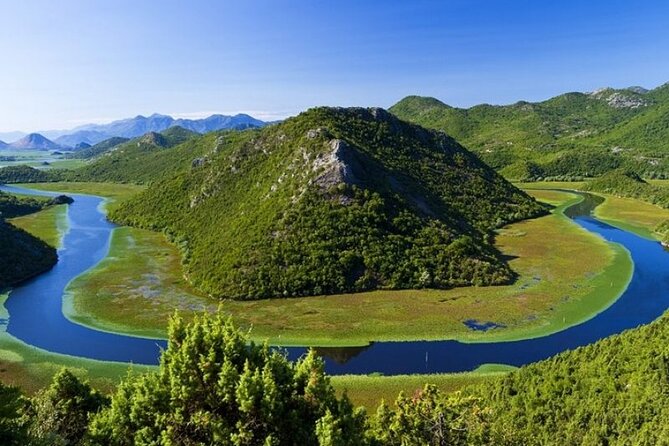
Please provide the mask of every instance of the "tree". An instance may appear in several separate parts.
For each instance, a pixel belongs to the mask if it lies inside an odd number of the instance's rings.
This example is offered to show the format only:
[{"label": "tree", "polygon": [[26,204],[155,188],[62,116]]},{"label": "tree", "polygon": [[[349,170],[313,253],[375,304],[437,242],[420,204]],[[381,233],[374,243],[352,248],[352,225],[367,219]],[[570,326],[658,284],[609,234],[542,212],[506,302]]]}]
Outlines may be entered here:
[{"label": "tree", "polygon": [[143,375],[124,381],[113,396],[110,407],[94,418],[90,430],[93,444],[122,446],[129,445],[299,445],[338,444],[362,445],[365,441],[365,414],[361,409],[355,410],[345,397],[339,399],[324,372],[324,364],[313,351],[293,364],[278,352],[249,342],[248,338],[234,327],[232,321],[219,314],[199,316],[189,325],[176,315],[170,322],[168,348],[163,354],[158,373]]},{"label": "tree", "polygon": [[27,442],[27,433],[25,428],[20,419],[20,411],[25,402],[18,388],[4,385],[0,382],[0,444],[7,446],[24,446]]},{"label": "tree", "polygon": [[81,445],[86,433],[90,416],[108,404],[108,399],[95,390],[87,383],[81,381],[68,370],[63,369],[55,375],[50,386],[33,397],[24,412],[24,419],[28,420],[30,435],[35,439],[49,445]]}]

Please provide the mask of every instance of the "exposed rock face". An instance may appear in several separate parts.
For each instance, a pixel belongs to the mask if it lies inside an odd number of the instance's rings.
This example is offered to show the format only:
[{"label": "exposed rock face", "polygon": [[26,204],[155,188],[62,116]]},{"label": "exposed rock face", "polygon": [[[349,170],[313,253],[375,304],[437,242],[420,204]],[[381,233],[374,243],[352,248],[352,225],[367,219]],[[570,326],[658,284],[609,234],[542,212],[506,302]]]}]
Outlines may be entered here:
[{"label": "exposed rock face", "polygon": [[329,142],[331,150],[327,153],[316,158],[312,165],[313,172],[322,172],[315,178],[314,183],[324,190],[328,190],[334,186],[341,184],[358,184],[359,180],[354,171],[360,165],[355,158],[355,153],[344,140],[335,139]]},{"label": "exposed rock face", "polygon": [[192,160],[191,165],[192,168],[197,168],[202,166],[206,163],[206,159],[204,158],[196,158]]},{"label": "exposed rock face", "polygon": [[621,91],[616,91],[610,88],[604,88],[593,91],[590,95],[596,98],[604,101],[611,107],[619,109],[624,108],[631,108],[633,109],[649,105],[648,102],[633,93],[644,94],[639,89],[642,87],[632,87],[626,90],[628,93]]}]

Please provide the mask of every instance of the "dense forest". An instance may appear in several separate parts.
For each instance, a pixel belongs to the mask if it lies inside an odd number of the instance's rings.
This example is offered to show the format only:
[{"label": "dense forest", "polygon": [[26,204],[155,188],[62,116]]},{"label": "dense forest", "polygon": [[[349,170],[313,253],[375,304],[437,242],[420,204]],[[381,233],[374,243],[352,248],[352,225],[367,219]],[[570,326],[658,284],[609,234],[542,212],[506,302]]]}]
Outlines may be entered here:
[{"label": "dense forest", "polygon": [[617,90],[605,89],[589,93],[569,93],[538,103],[520,102],[505,106],[480,105],[467,109],[451,107],[433,98],[409,96],[389,109],[399,117],[427,127],[444,131],[481,156],[486,163],[499,170],[508,178],[520,180],[555,179],[572,179],[599,176],[614,168],[628,168],[645,177],[655,178],[669,176],[669,160],[666,156],[669,138],[669,83],[650,91],[634,88]]},{"label": "dense forest", "polygon": [[292,364],[280,352],[252,343],[222,315],[204,315],[187,324],[177,317],[170,324],[168,345],[157,372],[127,377],[109,397],[102,395],[68,371],[57,373],[51,385],[30,398],[22,397],[17,389],[0,384],[0,442],[4,445],[96,445],[115,446],[170,445],[370,445],[657,445],[669,442],[669,326],[666,316],[653,323],[543,361],[456,393],[444,394],[430,384],[410,395],[401,394],[392,404],[381,404],[374,414],[353,406],[346,396],[337,396],[314,351]]},{"label": "dense forest", "polygon": [[36,199],[28,197],[17,197],[0,191],[0,290],[34,276],[52,267],[57,261],[56,251],[41,240],[20,229],[13,226],[5,221],[5,219],[24,215],[38,211],[49,205],[54,204],[53,200],[45,199]]},{"label": "dense forest", "polygon": [[182,250],[186,273],[195,285],[214,296],[238,298],[293,296],[359,291],[380,288],[438,288],[473,284],[480,285],[508,283],[514,275],[491,243],[491,231],[510,222],[543,214],[546,209],[493,171],[448,136],[403,122],[381,109],[316,108],[277,125],[255,131],[214,133],[192,140],[139,162],[131,159],[126,162],[145,175],[155,171],[179,172],[163,181],[155,180],[149,188],[109,214],[113,221],[165,232]]}]

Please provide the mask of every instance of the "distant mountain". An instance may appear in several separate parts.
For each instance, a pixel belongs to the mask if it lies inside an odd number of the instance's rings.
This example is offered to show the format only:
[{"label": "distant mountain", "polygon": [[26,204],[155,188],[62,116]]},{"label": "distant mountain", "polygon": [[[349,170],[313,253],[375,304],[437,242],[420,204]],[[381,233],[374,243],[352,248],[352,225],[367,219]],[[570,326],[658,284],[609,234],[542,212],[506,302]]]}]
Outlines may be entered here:
[{"label": "distant mountain", "polygon": [[0,149],[6,148],[8,145],[8,144],[1,140],[0,141]]},{"label": "distant mountain", "polygon": [[626,168],[648,177],[669,177],[669,83],[651,90],[636,86],[622,89],[604,88],[588,93],[568,93],[540,102],[533,103],[522,101],[510,105],[498,106],[483,104],[464,109],[450,106],[434,98],[414,96],[405,97],[389,110],[400,118],[428,127],[444,131],[476,153],[486,162],[509,178],[518,179],[557,177],[599,176],[613,169]]},{"label": "distant mountain", "polygon": [[112,150],[116,147],[129,141],[129,138],[116,137],[112,137],[96,144],[90,147],[79,150],[77,150],[75,146],[75,152],[67,155],[67,158],[80,159],[89,159]]},{"label": "distant mountain", "polygon": [[[229,129],[240,130],[251,128],[261,128],[269,123],[254,118],[246,114],[239,114],[232,116],[217,114],[201,119],[176,119],[168,115],[154,114],[148,117],[140,115],[133,118],[114,121],[108,124],[89,124],[77,127],[71,130],[54,130],[38,132],[43,136],[50,138],[62,148],[74,148],[82,142],[92,146],[114,137],[135,138],[150,132],[160,133],[169,128],[177,126],[196,133],[207,133],[212,131]],[[0,139],[15,140],[27,136],[22,132],[0,133]]]},{"label": "distant mountain", "polygon": [[88,144],[89,147],[109,138],[109,136],[101,132],[88,130],[81,130],[74,133],[57,137],[54,141],[58,144],[63,146],[76,148],[76,146],[82,143]]},{"label": "distant mountain", "polygon": [[15,141],[27,135],[26,134],[25,132],[17,131],[13,131],[11,132],[0,132],[0,140],[9,141]]},{"label": "distant mountain", "polygon": [[52,141],[37,133],[32,133],[10,144],[9,143],[9,147],[15,149],[26,149],[49,150],[57,150],[62,148],[61,146]]},{"label": "distant mountain", "polygon": [[178,119],[172,124],[199,133],[206,133],[212,131],[224,129],[235,129],[239,130],[254,127],[262,127],[267,124],[246,114],[239,114],[231,116],[216,114],[203,119],[197,120]]},{"label": "distant mountain", "polygon": [[229,116],[217,114],[203,119],[175,119],[170,116],[158,114],[154,114],[148,117],[139,115],[133,118],[116,121],[108,124],[92,124],[76,128],[72,133],[59,137],[56,142],[64,145],[72,146],[79,142],[86,142],[93,145],[111,137],[118,137],[133,138],[144,135],[149,132],[159,133],[169,128],[177,126],[198,133],[205,133],[218,130],[231,129],[242,129],[258,127],[263,127],[266,123],[245,114],[240,114]]}]

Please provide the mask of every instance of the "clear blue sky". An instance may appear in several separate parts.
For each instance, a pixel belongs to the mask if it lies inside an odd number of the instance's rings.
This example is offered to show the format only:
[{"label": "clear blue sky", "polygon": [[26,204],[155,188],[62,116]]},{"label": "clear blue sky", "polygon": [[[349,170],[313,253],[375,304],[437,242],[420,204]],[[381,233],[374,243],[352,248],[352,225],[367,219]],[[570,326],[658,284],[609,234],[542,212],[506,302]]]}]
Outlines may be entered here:
[{"label": "clear blue sky", "polygon": [[1,2],[0,16],[0,131],[66,128],[86,122],[97,122],[155,112],[193,116],[217,112],[249,112],[263,118],[284,117],[316,105],[340,105],[389,106],[408,94],[430,95],[457,106],[543,99],[567,91],[586,91],[608,85],[619,87],[634,85],[654,87],[669,80],[669,1],[564,0],[451,0],[431,1],[361,0],[305,1],[139,0],[23,0]]}]

